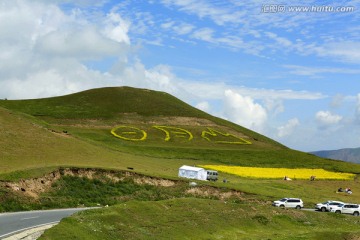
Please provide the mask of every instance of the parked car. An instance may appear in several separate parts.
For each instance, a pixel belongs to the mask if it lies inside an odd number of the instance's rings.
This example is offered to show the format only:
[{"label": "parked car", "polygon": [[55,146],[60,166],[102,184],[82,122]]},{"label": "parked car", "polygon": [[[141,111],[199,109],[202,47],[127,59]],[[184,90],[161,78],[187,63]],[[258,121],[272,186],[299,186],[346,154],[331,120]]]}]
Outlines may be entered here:
[{"label": "parked car", "polygon": [[330,208],[330,212],[342,213],[341,212],[341,210],[344,205],[345,204],[338,204],[340,205],[332,206]]},{"label": "parked car", "polygon": [[323,212],[328,211],[330,211],[330,207],[332,206],[336,206],[344,203],[339,201],[334,201],[330,200],[322,203],[319,203],[315,205],[315,209]]},{"label": "parked car", "polygon": [[218,179],[218,172],[213,170],[207,170],[207,180],[210,181],[217,181]]},{"label": "parked car", "polygon": [[344,214],[350,214],[355,216],[359,216],[360,212],[360,206],[359,204],[345,203],[331,208],[331,212],[339,213]]},{"label": "parked car", "polygon": [[343,202],[339,201],[333,201],[329,203],[328,202],[326,210],[329,211],[330,211],[331,208],[334,207],[344,204]]},{"label": "parked car", "polygon": [[294,208],[299,209],[303,208],[303,201],[301,199],[297,198],[284,198],[273,202],[272,206],[287,208]]}]

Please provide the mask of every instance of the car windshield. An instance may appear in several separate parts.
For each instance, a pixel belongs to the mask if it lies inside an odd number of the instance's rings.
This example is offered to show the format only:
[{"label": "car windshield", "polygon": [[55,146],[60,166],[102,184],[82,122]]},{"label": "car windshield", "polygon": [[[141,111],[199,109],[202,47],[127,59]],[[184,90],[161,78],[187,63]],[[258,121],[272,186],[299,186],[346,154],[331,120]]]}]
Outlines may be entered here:
[{"label": "car windshield", "polygon": [[328,201],[323,203],[321,203],[325,205],[331,202]]},{"label": "car windshield", "polygon": [[285,202],[287,199],[288,198],[284,198],[279,200],[281,202]]},{"label": "car windshield", "polygon": [[344,204],[339,204],[338,207],[340,207],[344,206]]}]

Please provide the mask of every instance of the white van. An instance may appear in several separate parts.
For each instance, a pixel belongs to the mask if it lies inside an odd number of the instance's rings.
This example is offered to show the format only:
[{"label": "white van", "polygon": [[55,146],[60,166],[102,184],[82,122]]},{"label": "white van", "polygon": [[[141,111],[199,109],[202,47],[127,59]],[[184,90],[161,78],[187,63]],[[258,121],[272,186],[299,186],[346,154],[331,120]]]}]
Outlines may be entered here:
[{"label": "white van", "polygon": [[213,170],[207,170],[207,180],[210,181],[217,181],[218,179],[218,172]]}]

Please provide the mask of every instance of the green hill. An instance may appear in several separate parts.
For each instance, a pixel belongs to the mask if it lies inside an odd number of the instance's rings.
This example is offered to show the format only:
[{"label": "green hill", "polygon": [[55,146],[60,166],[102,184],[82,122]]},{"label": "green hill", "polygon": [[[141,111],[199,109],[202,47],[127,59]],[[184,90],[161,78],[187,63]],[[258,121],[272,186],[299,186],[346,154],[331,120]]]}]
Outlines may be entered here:
[{"label": "green hill", "polygon": [[[127,87],[94,89],[64,96],[40,99],[18,100],[1,100],[1,120],[4,121],[2,134],[4,140],[0,146],[1,150],[7,154],[2,154],[3,162],[11,163],[2,167],[2,173],[20,168],[51,167],[63,165],[70,166],[97,166],[107,168],[125,169],[130,166],[141,166],[137,170],[141,172],[159,173],[163,175],[174,176],[179,166],[186,163],[191,165],[208,164],[222,164],[247,166],[303,168],[321,168],[338,171],[360,173],[360,165],[327,160],[308,154],[292,150],[264,136],[230,122],[210,115],[193,107],[166,93]],[[19,163],[12,166],[11,162]],[[22,147],[18,149],[14,144]]]},{"label": "green hill", "polygon": [[[9,211],[30,209],[104,205],[108,204],[116,206],[78,215],[67,219],[43,235],[43,239],[119,239],[123,237],[137,239],[183,239],[184,234],[188,239],[207,239],[211,238],[238,239],[264,239],[320,239],[352,239],[358,235],[357,224],[348,216],[287,210],[270,208],[271,200],[289,196],[302,197],[306,207],[312,208],[315,203],[331,199],[347,202],[359,202],[360,190],[357,177],[353,180],[325,180],[317,181],[301,180],[291,176],[296,181],[285,181],[278,179],[247,178],[220,172],[220,178],[228,181],[209,182],[197,181],[198,187],[192,187],[183,179],[177,177],[180,165],[218,165],[283,168],[319,168],[337,172],[360,173],[360,165],[321,158],[308,153],[292,150],[269,138],[225,120],[212,116],[193,107],[166,93],[126,87],[95,89],[59,97],[23,100],[0,100],[0,211]],[[353,194],[338,194],[335,190],[339,187],[351,187]],[[345,220],[347,228],[337,227]]]}]

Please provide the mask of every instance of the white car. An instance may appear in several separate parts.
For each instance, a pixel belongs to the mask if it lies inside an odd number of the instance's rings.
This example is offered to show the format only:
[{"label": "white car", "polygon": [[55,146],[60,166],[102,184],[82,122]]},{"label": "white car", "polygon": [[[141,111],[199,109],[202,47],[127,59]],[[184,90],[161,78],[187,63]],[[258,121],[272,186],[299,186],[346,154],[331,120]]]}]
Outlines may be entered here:
[{"label": "white car", "polygon": [[301,199],[297,198],[284,198],[273,202],[272,206],[287,208],[294,208],[299,209],[303,208],[303,201]]},{"label": "white car", "polygon": [[338,201],[331,201],[331,202],[327,204],[326,210],[329,211],[330,211],[331,208],[334,207],[344,204],[344,202]]},{"label": "white car", "polygon": [[331,212],[346,214],[350,214],[355,216],[359,216],[360,212],[360,205],[358,204],[347,203],[332,207],[331,208]]},{"label": "white car", "polygon": [[323,212],[328,211],[330,211],[330,209],[332,206],[336,206],[342,204],[343,204],[343,202],[337,201],[332,201],[331,200],[321,203],[319,203],[315,205],[315,209]]}]

